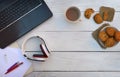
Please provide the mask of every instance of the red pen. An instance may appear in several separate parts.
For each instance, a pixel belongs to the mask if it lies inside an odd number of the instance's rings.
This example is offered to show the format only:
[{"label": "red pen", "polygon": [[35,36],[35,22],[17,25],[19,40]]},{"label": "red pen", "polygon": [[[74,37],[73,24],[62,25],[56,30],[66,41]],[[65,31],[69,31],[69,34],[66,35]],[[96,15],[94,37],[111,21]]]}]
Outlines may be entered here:
[{"label": "red pen", "polygon": [[7,71],[5,74],[6,74],[12,71],[24,63],[22,62],[17,62],[11,66]]}]

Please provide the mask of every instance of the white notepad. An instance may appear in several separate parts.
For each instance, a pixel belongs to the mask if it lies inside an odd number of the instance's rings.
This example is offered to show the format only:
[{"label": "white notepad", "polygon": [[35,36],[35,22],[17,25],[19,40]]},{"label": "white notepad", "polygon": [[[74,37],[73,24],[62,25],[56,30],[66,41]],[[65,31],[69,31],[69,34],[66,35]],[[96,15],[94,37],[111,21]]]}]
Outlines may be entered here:
[{"label": "white notepad", "polygon": [[[17,48],[12,48],[8,47],[4,49],[0,49],[0,77],[23,77],[27,70],[30,68],[31,64],[22,54],[22,51],[21,50]],[[19,61],[24,63],[23,64],[9,73],[7,74],[5,74],[5,73],[9,67],[10,67],[15,63]]]}]

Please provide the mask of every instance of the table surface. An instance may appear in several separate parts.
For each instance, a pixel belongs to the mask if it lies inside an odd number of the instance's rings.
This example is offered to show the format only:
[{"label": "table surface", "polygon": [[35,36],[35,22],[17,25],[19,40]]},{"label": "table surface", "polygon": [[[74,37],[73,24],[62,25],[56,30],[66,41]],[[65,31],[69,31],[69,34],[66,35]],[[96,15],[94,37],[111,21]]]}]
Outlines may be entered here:
[{"label": "table surface", "polygon": [[[24,40],[29,37],[34,35],[38,35],[42,37],[45,40],[50,51],[52,51],[52,54],[46,62],[41,62],[31,61],[33,64],[33,72],[26,77],[30,77],[78,77],[120,77],[120,43],[118,44],[114,47],[106,49],[102,49],[98,44],[93,38],[92,36],[92,32],[94,31],[104,23],[108,23],[113,26],[120,30],[120,0],[45,0],[47,4],[53,13],[53,17],[48,20],[44,23],[37,27],[27,34],[18,40],[17,41],[20,47]],[[99,7],[104,6],[111,7],[115,9],[115,13],[114,18],[112,22],[107,22],[105,21],[101,24],[96,24],[93,19],[94,15],[99,12]],[[64,15],[66,10],[66,9],[71,6],[77,6],[81,11],[81,22],[75,23],[73,23],[67,22]],[[96,11],[95,12],[91,17],[89,20],[84,17],[84,10],[88,8],[92,8]]]}]

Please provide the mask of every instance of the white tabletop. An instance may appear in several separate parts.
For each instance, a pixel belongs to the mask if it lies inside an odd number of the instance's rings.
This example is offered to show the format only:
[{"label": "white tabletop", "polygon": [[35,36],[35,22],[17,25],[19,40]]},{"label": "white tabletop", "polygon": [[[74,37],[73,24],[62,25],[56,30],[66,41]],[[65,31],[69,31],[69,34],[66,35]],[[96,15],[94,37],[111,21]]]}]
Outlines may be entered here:
[{"label": "white tabletop", "polygon": [[[74,77],[72,76],[79,77],[119,77],[120,75],[120,49],[120,43],[115,46],[111,48],[106,49],[102,49],[98,44],[93,38],[92,36],[92,32],[94,31],[103,24],[105,23],[109,23],[110,25],[115,27],[120,30],[120,0],[45,0],[47,4],[53,13],[53,17],[48,20],[34,29],[30,32],[18,40],[17,43],[18,43],[20,47],[21,45],[25,39],[29,37],[34,35],[38,35],[42,37],[45,40],[50,51],[52,51],[52,54],[49,59],[45,62],[38,62],[32,61],[34,70],[33,69],[34,72],[27,77]],[[112,22],[107,22],[105,21],[101,24],[96,24],[93,19],[93,17],[97,12],[98,14],[100,6],[105,6],[114,8],[115,10],[115,14],[114,18]],[[74,24],[66,21],[65,18],[64,14],[66,9],[71,6],[77,6],[81,11],[81,22],[75,23]],[[88,8],[92,8],[96,11],[95,12],[91,17],[89,20],[84,17],[84,10]]]}]

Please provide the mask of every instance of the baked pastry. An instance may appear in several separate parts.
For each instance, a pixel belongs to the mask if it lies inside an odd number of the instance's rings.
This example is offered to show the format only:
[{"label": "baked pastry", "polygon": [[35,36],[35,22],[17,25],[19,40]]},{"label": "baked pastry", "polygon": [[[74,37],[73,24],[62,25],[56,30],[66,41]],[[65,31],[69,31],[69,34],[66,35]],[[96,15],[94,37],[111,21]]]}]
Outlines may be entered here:
[{"label": "baked pastry", "polygon": [[104,42],[109,38],[106,32],[105,31],[101,31],[101,33],[100,31],[98,36],[101,41]]},{"label": "baked pastry", "polygon": [[84,16],[88,19],[91,17],[92,13],[94,13],[94,10],[91,8],[89,8],[85,10]]},{"label": "baked pastry", "polygon": [[107,34],[112,37],[113,37],[116,31],[116,29],[112,27],[108,27],[105,29]]},{"label": "baked pastry", "polygon": [[114,46],[116,42],[114,38],[108,38],[105,42],[105,47],[110,47]]},{"label": "baked pastry", "polygon": [[104,11],[106,12],[103,12],[103,19],[105,22],[108,18],[109,17],[108,12]]},{"label": "baked pastry", "polygon": [[[104,21],[110,21],[110,22],[113,21],[114,18],[114,15],[115,15],[115,9],[111,7],[101,6],[99,12],[102,17]],[[104,18],[105,15],[105,18]],[[105,19],[105,20],[104,19]]]},{"label": "baked pastry", "polygon": [[120,31],[116,31],[115,34],[115,39],[116,41],[120,41]]},{"label": "baked pastry", "polygon": [[94,17],[94,21],[98,24],[102,23],[103,21],[103,20],[100,14],[98,12]]}]

